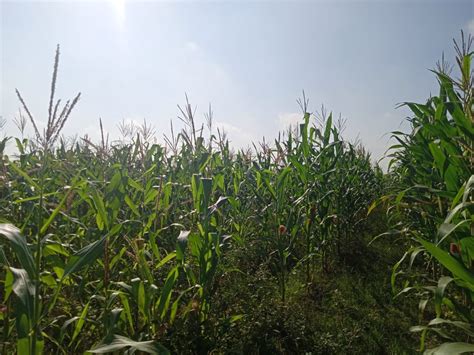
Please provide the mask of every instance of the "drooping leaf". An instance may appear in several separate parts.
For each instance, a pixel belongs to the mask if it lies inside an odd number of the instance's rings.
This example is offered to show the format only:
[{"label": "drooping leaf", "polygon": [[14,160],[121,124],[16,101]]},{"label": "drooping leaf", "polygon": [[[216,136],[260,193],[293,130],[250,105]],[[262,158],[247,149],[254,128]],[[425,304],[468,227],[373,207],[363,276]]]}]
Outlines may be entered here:
[{"label": "drooping leaf", "polygon": [[419,241],[431,255],[435,258],[447,269],[456,277],[468,283],[474,292],[474,276],[472,272],[465,268],[463,264],[453,257],[447,252],[443,250],[435,245],[427,241],[420,238]]},{"label": "drooping leaf", "polygon": [[474,352],[474,344],[465,343],[459,342],[453,342],[451,343],[445,343],[438,347],[433,349],[426,350],[424,354],[427,355],[453,355],[467,353]]},{"label": "drooping leaf", "polygon": [[[17,313],[26,315],[28,323],[34,319],[34,307],[33,305],[35,293],[35,287],[34,283],[30,278],[27,272],[23,269],[17,269],[11,267],[10,270],[13,274],[14,282],[12,288],[14,293],[18,298],[20,302],[18,305],[21,309],[17,309]],[[17,322],[17,329],[19,324],[20,318]],[[22,328],[27,328],[30,326],[26,325]]]},{"label": "drooping leaf", "polygon": [[31,279],[34,279],[36,274],[36,269],[34,260],[32,255],[29,249],[25,238],[21,234],[19,229],[14,226],[10,224],[0,224],[0,236],[4,236],[8,240],[18,259],[21,265],[28,273]]},{"label": "drooping leaf", "polygon": [[126,337],[118,335],[114,335],[113,339],[110,343],[106,344],[102,344],[93,349],[87,351],[93,353],[109,353],[130,348],[130,350],[141,351],[149,354],[164,355],[170,354],[168,350],[160,344],[155,341],[142,341],[140,342],[134,341]]},{"label": "drooping leaf", "polygon": [[83,248],[73,255],[70,258],[64,269],[64,272],[61,279],[64,280],[68,275],[73,273],[79,270],[83,267],[92,263],[104,252],[104,247],[106,239],[118,232],[120,229],[121,225],[116,225],[110,232],[106,234],[100,239],[90,244]]}]

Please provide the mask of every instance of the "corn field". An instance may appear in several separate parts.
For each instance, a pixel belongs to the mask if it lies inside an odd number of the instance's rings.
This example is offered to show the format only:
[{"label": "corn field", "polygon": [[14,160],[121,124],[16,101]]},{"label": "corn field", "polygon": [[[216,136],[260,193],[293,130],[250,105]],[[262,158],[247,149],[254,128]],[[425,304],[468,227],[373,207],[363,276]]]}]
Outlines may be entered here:
[{"label": "corn field", "polygon": [[[23,114],[17,121],[21,138],[4,137],[0,142],[0,350],[2,354],[69,354],[98,353],[157,354],[180,353],[397,353],[453,354],[474,352],[474,247],[473,102],[472,38],[463,36],[455,44],[457,55],[454,69],[442,61],[434,71],[440,92],[423,103],[404,103],[412,111],[410,132],[393,132],[394,144],[387,153],[390,162],[388,173],[379,168],[361,144],[344,139],[343,124],[331,114],[310,114],[305,96],[299,102],[302,122],[270,142],[255,143],[250,150],[234,150],[222,130],[214,131],[212,109],[206,115],[206,124],[199,127],[189,98],[178,110],[184,129],[166,135],[164,144],[156,143],[151,125],[121,125],[123,140],[110,142],[100,121],[101,140],[95,143],[88,137],[69,141],[60,134],[69,119],[74,121],[74,108],[80,104],[80,94],[63,104],[56,96],[60,52],[56,50],[46,126],[42,131],[21,90],[16,90]],[[386,333],[372,336],[379,344],[368,343],[363,330],[347,324],[362,324],[363,316],[351,318],[366,301],[372,287],[377,288],[376,305]],[[295,319],[314,308],[322,312],[330,298],[332,307],[343,310],[342,316],[299,323]],[[344,278],[362,280],[361,292],[336,296],[343,288],[324,290],[327,284]],[[389,254],[397,256],[389,265],[371,268],[372,261],[387,258]],[[387,351],[386,344],[401,342],[391,332],[400,332],[403,343]],[[26,125],[34,129],[33,137],[23,137]],[[354,298],[354,305],[347,306],[347,296]]]}]

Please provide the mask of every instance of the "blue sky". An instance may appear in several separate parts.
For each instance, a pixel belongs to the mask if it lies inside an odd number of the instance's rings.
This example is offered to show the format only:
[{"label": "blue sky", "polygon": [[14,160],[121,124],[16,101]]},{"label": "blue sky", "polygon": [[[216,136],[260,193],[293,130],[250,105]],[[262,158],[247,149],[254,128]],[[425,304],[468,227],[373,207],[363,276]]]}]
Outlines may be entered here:
[{"label": "blue sky", "polygon": [[226,129],[234,146],[241,147],[265,135],[268,140],[300,116],[296,100],[304,89],[310,100],[310,110],[317,111],[323,105],[330,111],[347,119],[345,136],[351,139],[359,137],[375,158],[381,157],[388,144],[388,132],[399,128],[408,111],[394,108],[402,101],[422,101],[437,91],[435,77],[429,72],[444,51],[446,58],[453,61],[452,37],[459,38],[460,29],[473,33],[474,27],[474,4],[473,0],[419,1],[363,1],[213,2],[87,1],[0,1],[0,50],[1,88],[0,115],[7,119],[7,134],[18,135],[12,120],[20,108],[13,89],[19,89],[38,120],[45,122],[55,45],[60,43],[61,51],[57,96],[66,99],[81,91],[82,99],[64,128],[65,135],[86,134],[98,139],[98,118],[102,118],[107,131],[115,138],[118,134],[117,125],[122,119],[140,121],[145,118],[154,125],[159,137],[168,132],[170,119],[175,119],[178,113],[176,104],[183,104],[185,91],[197,109],[198,120],[202,120],[209,102],[213,105],[215,124]]}]

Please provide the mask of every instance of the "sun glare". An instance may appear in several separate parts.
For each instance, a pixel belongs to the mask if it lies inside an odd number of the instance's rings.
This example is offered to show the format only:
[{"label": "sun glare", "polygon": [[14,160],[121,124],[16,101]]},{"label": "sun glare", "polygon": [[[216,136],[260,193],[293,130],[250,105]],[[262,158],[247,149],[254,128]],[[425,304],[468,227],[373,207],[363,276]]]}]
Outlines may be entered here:
[{"label": "sun glare", "polygon": [[121,27],[124,25],[125,18],[125,14],[126,0],[110,0],[110,1],[112,5],[118,22]]}]

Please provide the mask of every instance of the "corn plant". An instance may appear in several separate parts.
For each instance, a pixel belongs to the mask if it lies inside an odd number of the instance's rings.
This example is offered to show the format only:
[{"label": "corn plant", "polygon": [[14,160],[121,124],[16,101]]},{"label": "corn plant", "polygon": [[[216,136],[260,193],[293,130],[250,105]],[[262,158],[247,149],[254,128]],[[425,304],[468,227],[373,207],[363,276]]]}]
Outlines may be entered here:
[{"label": "corn plant", "polygon": [[[201,177],[200,175],[194,174],[192,178],[191,185],[192,196],[196,226],[194,230],[186,231],[182,231],[179,236],[177,242],[177,260],[181,262],[181,267],[186,274],[190,286],[189,290],[195,289],[197,299],[193,299],[193,307],[198,312],[200,321],[203,322],[207,319],[211,305],[211,298],[212,294],[215,290],[215,278],[218,271],[219,261],[221,257],[221,249],[225,241],[229,239],[230,235],[223,235],[219,225],[218,209],[226,201],[226,197],[221,196],[213,203],[211,203],[213,184],[213,179]],[[185,250],[188,244],[190,251],[197,263],[196,271],[191,265],[186,262]]]},{"label": "corn plant", "polygon": [[[140,126],[123,122],[119,127],[124,137],[111,143],[100,119],[100,141],[95,143],[89,136],[71,139],[59,135],[80,96],[61,107],[54,97],[59,51],[56,56],[47,128],[42,132],[18,91],[23,110],[18,121],[22,139],[15,139],[17,156],[6,156],[4,140],[0,145],[0,212],[2,220],[0,257],[2,341],[4,353],[26,353],[101,353],[114,352],[159,354],[188,326],[193,336],[184,343],[201,352],[213,350],[206,345],[208,340],[221,335],[246,317],[241,308],[228,305],[223,312],[221,296],[229,296],[223,286],[260,272],[269,277],[258,281],[275,295],[276,304],[287,310],[295,301],[297,292],[291,286],[300,282],[308,286],[314,283],[319,272],[331,274],[352,240],[360,240],[368,206],[381,190],[380,170],[372,165],[370,157],[358,144],[344,141],[341,126],[328,114],[318,122],[309,112],[306,97],[300,103],[303,110],[301,125],[272,141],[264,140],[252,150],[233,150],[223,130],[213,132],[212,109],[205,113],[206,124],[200,124],[187,96],[185,106],[179,107],[179,117],[185,128],[165,138],[165,146],[153,142],[153,128],[146,121]],[[26,117],[34,129],[34,138],[23,137]],[[399,180],[408,178],[400,173]]]},{"label": "corn plant", "polygon": [[[439,95],[430,98],[426,104],[406,103],[415,115],[410,120],[412,127],[412,133],[393,132],[398,143],[392,147],[391,163],[395,183],[400,187],[392,196],[385,196],[383,200],[392,202],[389,210],[394,228],[389,233],[412,237],[406,241],[408,250],[393,269],[392,288],[396,289],[396,279],[405,260],[409,260],[408,267],[413,270],[418,255],[425,255],[424,265],[429,275],[422,273],[419,278],[409,273],[410,279],[405,281],[401,294],[414,290],[422,297],[419,308],[423,311],[431,298],[434,303],[436,317],[426,325],[412,327],[413,331],[421,332],[421,350],[425,350],[427,334],[433,332],[449,342],[427,352],[439,352],[460,353],[473,350],[468,340],[472,337],[472,263],[472,183],[473,143],[474,133],[472,117],[472,97],[473,75],[471,67],[472,53],[472,37],[465,38],[462,33],[460,45],[455,41],[456,60],[461,77],[458,81],[450,75],[444,62],[439,64],[436,73],[440,87]],[[457,327],[458,333],[450,334],[445,327]],[[450,312],[453,319],[444,318]],[[456,287],[448,286],[454,283]]]},{"label": "corn plant", "polygon": [[[468,342],[474,335],[474,329],[472,325],[474,321],[474,315],[473,311],[474,301],[474,239],[471,232],[472,218],[472,201],[474,182],[474,176],[472,176],[461,189],[453,201],[450,212],[437,231],[440,240],[434,244],[422,238],[417,239],[424,250],[449,272],[450,276],[441,276],[436,286],[427,288],[432,293],[431,297],[424,299],[420,302],[421,310],[425,308],[428,301],[432,300],[435,307],[436,318],[430,320],[428,324],[412,327],[411,331],[421,332],[421,350],[425,349],[425,340],[428,333],[433,332],[439,334],[442,338],[452,341],[444,343],[437,348],[431,349],[428,353],[446,352],[453,353],[470,352],[474,350],[474,345]],[[447,295],[446,289],[452,282],[459,291],[458,295]],[[458,319],[454,320],[443,318],[443,308],[455,314]],[[449,253],[441,247],[448,239],[452,240]],[[444,328],[450,328],[456,330],[458,335],[451,334]]]}]

